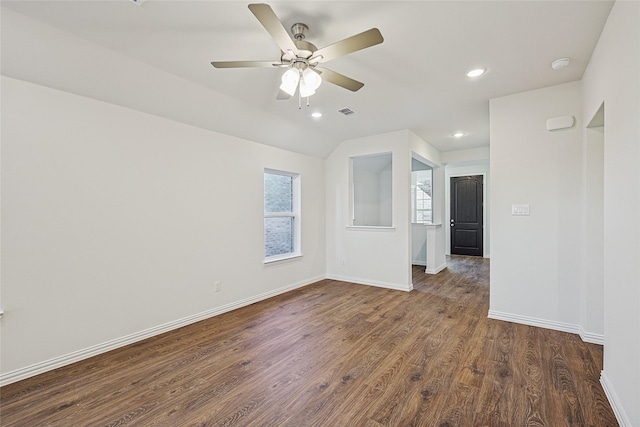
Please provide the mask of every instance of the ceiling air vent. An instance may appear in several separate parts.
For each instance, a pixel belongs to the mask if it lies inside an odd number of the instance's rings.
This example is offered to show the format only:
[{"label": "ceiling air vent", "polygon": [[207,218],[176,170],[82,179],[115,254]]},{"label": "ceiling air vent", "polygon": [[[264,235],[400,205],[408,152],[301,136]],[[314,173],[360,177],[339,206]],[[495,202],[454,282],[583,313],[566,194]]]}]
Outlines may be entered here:
[{"label": "ceiling air vent", "polygon": [[338,111],[346,116],[350,115],[354,113],[354,111],[347,107],[346,107],[338,110]]}]

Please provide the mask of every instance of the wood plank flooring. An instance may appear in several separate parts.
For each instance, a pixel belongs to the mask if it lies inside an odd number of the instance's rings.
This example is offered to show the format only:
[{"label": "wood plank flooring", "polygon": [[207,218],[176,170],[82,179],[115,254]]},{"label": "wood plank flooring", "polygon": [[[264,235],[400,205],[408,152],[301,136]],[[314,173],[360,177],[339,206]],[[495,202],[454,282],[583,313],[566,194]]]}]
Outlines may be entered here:
[{"label": "wood plank flooring", "polygon": [[4,426],[353,426],[372,427],[395,426],[617,426],[616,420],[599,383],[603,352],[600,346],[584,343],[575,335],[487,319],[489,261],[481,258],[455,256],[448,259],[449,268],[434,276],[422,274],[423,267],[414,267],[414,291],[409,293],[328,280],[65,367],[0,388],[0,424]]}]

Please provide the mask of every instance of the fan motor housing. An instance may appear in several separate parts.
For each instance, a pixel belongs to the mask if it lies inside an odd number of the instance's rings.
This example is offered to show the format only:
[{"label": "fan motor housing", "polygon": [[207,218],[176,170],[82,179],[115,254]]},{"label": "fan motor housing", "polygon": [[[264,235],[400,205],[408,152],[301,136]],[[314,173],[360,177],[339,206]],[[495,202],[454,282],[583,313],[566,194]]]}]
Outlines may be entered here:
[{"label": "fan motor housing", "polygon": [[302,40],[306,37],[306,33],[309,29],[307,25],[302,23],[294,23],[291,28],[291,32],[294,37],[295,40]]},{"label": "fan motor housing", "polygon": [[300,58],[309,59],[318,48],[313,44],[304,40],[295,40],[294,42],[299,51],[297,56],[291,52],[283,52],[281,58],[281,62],[290,62],[296,58]]}]

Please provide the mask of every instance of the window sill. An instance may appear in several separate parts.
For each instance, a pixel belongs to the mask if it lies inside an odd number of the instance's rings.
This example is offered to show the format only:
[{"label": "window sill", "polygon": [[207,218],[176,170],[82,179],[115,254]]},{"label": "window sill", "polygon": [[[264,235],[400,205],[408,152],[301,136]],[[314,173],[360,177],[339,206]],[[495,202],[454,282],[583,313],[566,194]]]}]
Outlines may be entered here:
[{"label": "window sill", "polygon": [[428,223],[424,224],[427,228],[438,228],[442,227],[442,223]]},{"label": "window sill", "polygon": [[302,258],[303,255],[300,253],[289,253],[291,254],[280,255],[271,257],[264,259],[264,264],[270,264],[279,262],[284,261],[291,260],[299,258]]},{"label": "window sill", "polygon": [[394,231],[396,227],[390,226],[346,226],[347,229],[354,230],[362,230],[381,231]]}]

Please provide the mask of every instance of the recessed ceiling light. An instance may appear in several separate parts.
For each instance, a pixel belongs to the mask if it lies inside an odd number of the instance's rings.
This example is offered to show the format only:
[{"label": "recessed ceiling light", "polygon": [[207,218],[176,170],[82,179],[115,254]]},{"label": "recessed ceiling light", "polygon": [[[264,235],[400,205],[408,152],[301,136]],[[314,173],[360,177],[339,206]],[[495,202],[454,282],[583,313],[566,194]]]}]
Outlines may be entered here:
[{"label": "recessed ceiling light", "polygon": [[457,138],[459,138],[465,135],[465,132],[461,131],[458,131],[454,133],[450,136]]},{"label": "recessed ceiling light", "polygon": [[558,70],[564,68],[568,66],[570,62],[570,58],[561,58],[556,60],[551,63],[551,66],[554,70]]},{"label": "recessed ceiling light", "polygon": [[476,77],[480,76],[486,72],[486,69],[484,68],[476,68],[478,69],[474,69],[466,73],[466,76],[469,77]]},{"label": "recessed ceiling light", "polygon": [[315,118],[319,118],[322,117],[322,113],[318,112],[315,112],[310,115]]}]

